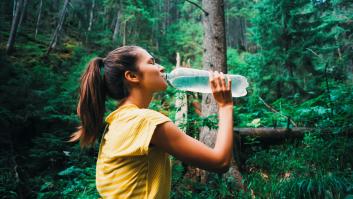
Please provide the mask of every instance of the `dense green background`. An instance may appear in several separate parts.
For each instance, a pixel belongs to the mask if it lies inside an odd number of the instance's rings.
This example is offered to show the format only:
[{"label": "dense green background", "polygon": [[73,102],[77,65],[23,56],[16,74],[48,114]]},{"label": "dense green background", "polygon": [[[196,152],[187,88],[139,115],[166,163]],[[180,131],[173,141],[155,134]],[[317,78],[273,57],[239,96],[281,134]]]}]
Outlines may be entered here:
[{"label": "dense green background", "polygon": [[[352,123],[353,111],[353,2],[349,0],[259,0],[255,1],[235,0],[225,0],[227,31],[227,61],[229,73],[237,73],[247,77],[250,84],[247,97],[235,99],[235,127],[287,127],[287,115],[300,127],[310,127],[316,129],[306,133],[303,140],[288,140],[279,145],[262,144],[255,138],[246,139],[242,147],[244,162],[241,169],[247,191],[236,191],[234,179],[212,176],[206,185],[183,177],[184,167],[177,161],[174,161],[171,198],[225,198],[240,197],[249,198],[253,195],[258,198],[353,198],[353,175],[352,171],[353,157]],[[123,43],[140,45],[150,51],[169,72],[175,66],[175,53],[180,51],[182,60],[190,59],[192,67],[201,68],[203,29],[201,21],[202,11],[190,3],[180,0],[125,0],[120,2],[111,0],[94,0],[92,30],[88,31],[92,0],[72,0],[68,7],[64,23],[55,49],[46,55],[50,40],[58,22],[59,14],[64,1],[43,0],[42,17],[38,27],[38,34],[35,39],[35,32],[40,0],[29,1],[21,25],[18,30],[14,51],[7,55],[6,46],[10,31],[14,1],[6,0],[0,2],[1,13],[0,18],[0,122],[1,126],[0,153],[0,196],[4,198],[98,198],[95,188],[95,164],[97,148],[81,151],[79,145],[65,142],[79,124],[76,112],[79,78],[91,57],[102,56]],[[176,111],[174,105],[176,90],[169,88],[166,92],[158,94],[150,107],[163,112],[173,118]],[[201,118],[191,112],[188,119],[193,128],[189,127],[188,134],[198,137],[197,127],[216,123],[215,117]],[[118,7],[122,10],[119,20],[120,28],[116,38],[112,38]],[[235,33],[239,27],[235,21],[242,21],[246,24],[242,42]],[[279,112],[274,113],[263,104],[260,97]],[[115,102],[109,101],[107,114],[114,109]]]}]

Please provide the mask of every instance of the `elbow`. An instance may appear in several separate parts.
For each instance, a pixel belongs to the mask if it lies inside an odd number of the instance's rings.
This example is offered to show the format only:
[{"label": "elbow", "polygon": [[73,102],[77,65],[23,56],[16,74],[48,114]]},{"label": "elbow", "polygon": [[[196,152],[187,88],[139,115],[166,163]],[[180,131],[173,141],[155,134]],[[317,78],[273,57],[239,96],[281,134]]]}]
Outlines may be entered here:
[{"label": "elbow", "polygon": [[225,163],[227,164],[222,165],[217,172],[217,173],[222,174],[228,172],[230,168],[230,163]]},{"label": "elbow", "polygon": [[216,168],[215,172],[221,174],[228,172],[230,168],[231,164],[231,162],[229,158],[228,160],[227,160],[220,162],[219,166],[217,166],[217,170]]}]

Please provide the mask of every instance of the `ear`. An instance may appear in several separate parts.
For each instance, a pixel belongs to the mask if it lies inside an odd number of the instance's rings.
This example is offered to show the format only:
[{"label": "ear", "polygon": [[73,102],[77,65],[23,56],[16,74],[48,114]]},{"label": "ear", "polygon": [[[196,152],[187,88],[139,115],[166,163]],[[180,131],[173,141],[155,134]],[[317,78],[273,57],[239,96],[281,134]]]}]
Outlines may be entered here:
[{"label": "ear", "polygon": [[137,73],[130,71],[125,71],[124,76],[127,81],[133,83],[138,83],[140,80],[137,74]]}]

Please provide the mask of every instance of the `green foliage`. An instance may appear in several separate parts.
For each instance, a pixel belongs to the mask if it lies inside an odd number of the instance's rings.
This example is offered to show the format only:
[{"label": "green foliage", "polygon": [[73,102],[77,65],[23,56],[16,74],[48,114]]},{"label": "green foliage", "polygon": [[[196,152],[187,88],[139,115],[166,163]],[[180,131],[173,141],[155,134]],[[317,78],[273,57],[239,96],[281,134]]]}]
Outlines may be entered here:
[{"label": "green foliage", "polygon": [[[254,26],[249,30],[253,41],[260,47],[261,60],[251,63],[258,65],[259,71],[262,77],[270,77],[267,81],[263,81],[261,86],[268,85],[273,88],[277,88],[277,91],[270,91],[279,96],[293,95],[293,92],[299,92],[301,96],[310,95],[311,91],[316,94],[322,92],[322,88],[316,86],[326,80],[324,78],[318,79],[312,77],[319,76],[323,77],[326,75],[332,78],[336,78],[343,79],[337,76],[344,75],[343,71],[350,60],[344,57],[350,56],[351,52],[343,50],[350,44],[345,42],[347,35],[352,35],[352,28],[347,26],[347,20],[338,21],[335,10],[339,8],[342,9],[341,16],[351,16],[349,9],[343,2],[339,3],[334,6],[329,5],[325,8],[313,5],[314,4],[310,1],[262,1],[255,5],[257,16],[251,19]],[[292,86],[291,92],[285,90],[287,84]],[[325,72],[325,65],[328,65],[328,71],[336,71],[334,72]],[[297,81],[304,78],[304,82]]]},{"label": "green foliage", "polygon": [[172,58],[175,58],[177,52],[181,53],[182,59],[183,60],[191,59],[190,60],[193,68],[202,68],[202,62],[201,58],[202,54],[202,35],[203,33],[201,24],[197,22],[188,20],[180,20],[168,28],[165,38],[165,45],[162,49],[166,54],[165,56]]},{"label": "green foliage", "polygon": [[[48,198],[52,197],[65,198],[83,198],[81,199],[90,198],[95,198],[100,197],[96,191],[95,182],[95,168],[94,166],[83,168],[78,168],[71,166],[64,170],[57,173],[57,175],[52,178],[46,177],[45,181],[39,186],[38,198]],[[32,181],[43,181],[40,179],[36,178]],[[60,187],[60,189],[57,188]]]},{"label": "green foliage", "polygon": [[342,138],[332,137],[324,139],[317,135],[309,133],[305,135],[303,142],[297,146],[289,145],[285,145],[273,147],[267,150],[261,149],[257,150],[252,157],[247,160],[247,168],[251,172],[245,177],[245,181],[249,182],[248,189],[252,189],[257,196],[261,198],[276,198],[280,197],[287,198],[321,198],[325,197],[334,198],[341,198],[352,192],[352,188],[353,176],[351,170],[351,166],[353,159],[348,155],[353,148],[352,142],[347,143],[347,138]]}]

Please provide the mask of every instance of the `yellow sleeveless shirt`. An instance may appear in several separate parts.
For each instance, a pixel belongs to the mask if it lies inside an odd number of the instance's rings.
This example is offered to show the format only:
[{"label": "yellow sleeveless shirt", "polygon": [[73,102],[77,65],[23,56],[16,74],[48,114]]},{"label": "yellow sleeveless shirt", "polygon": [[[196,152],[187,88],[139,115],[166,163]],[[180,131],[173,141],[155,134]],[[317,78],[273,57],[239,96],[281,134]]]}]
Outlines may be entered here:
[{"label": "yellow sleeveless shirt", "polygon": [[108,115],[105,120],[109,125],[107,130],[103,136],[100,145],[96,168],[96,186],[98,191],[102,198],[121,198],[164,199],[169,197],[171,186],[171,163],[168,154],[153,146],[149,146],[152,136],[157,125],[172,120],[160,113],[149,109],[141,109],[131,103],[120,107]]}]

